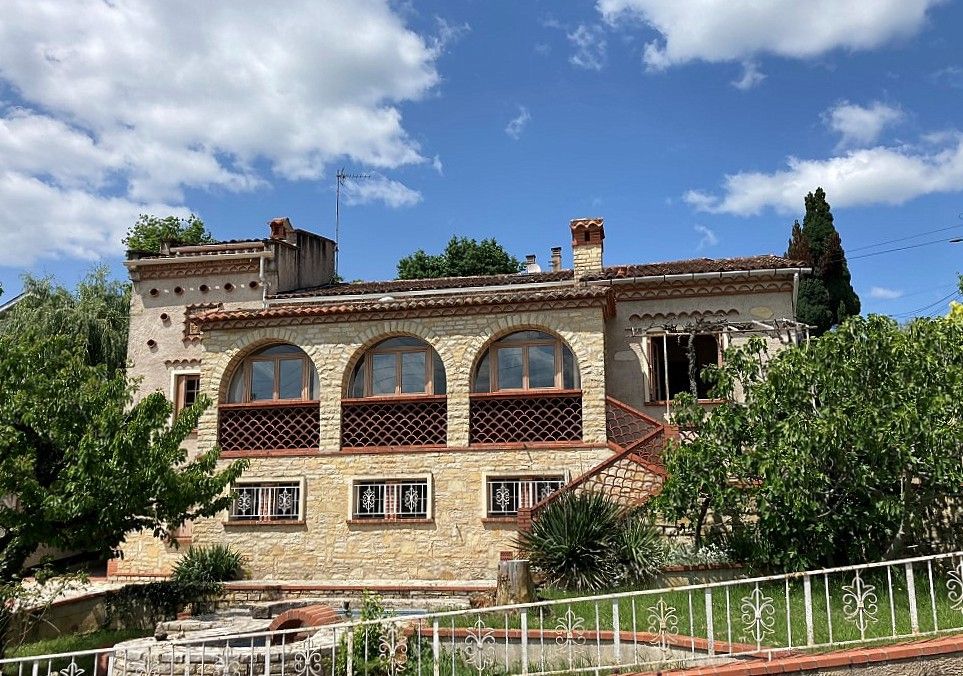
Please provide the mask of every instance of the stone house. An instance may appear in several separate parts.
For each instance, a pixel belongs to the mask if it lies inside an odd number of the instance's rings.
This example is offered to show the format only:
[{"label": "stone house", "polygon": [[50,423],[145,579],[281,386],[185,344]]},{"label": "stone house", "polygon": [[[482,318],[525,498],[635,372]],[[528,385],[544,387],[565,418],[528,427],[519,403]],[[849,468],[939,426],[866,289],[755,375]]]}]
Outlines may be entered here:
[{"label": "stone house", "polygon": [[[126,263],[133,281],[129,357],[142,394],[160,389],[181,409],[205,391],[214,403],[202,416],[188,451],[220,445],[223,459],[250,458],[250,467],[234,487],[235,500],[229,512],[182,527],[174,534],[181,544],[231,543],[246,556],[250,576],[257,579],[389,582],[492,579],[500,553],[513,549],[515,536],[547,496],[578,487],[598,487],[627,502],[639,502],[658,489],[668,399],[689,387],[690,338],[698,366],[719,361],[725,347],[762,333],[775,345],[796,341],[795,300],[802,264],[775,256],[611,266],[603,263],[603,219],[571,220],[572,269],[561,268],[561,248],[552,249],[550,270],[540,271],[532,255],[520,274],[405,281],[334,283],[334,241],[292,227],[288,219],[275,219],[268,238],[169,248],[156,255],[130,255]],[[108,572],[121,578],[165,575],[180,552],[148,535],[130,535]]]}]

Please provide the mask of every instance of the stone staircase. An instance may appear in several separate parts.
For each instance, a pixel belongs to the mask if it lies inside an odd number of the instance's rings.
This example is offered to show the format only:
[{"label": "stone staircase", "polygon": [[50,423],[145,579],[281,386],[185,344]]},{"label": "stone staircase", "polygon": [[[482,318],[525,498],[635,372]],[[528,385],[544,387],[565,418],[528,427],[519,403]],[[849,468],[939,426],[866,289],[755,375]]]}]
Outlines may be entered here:
[{"label": "stone staircase", "polygon": [[602,492],[623,506],[630,507],[641,505],[660,491],[666,475],[661,459],[663,449],[666,439],[666,428],[662,423],[612,397],[607,397],[606,415],[608,446],[613,451],[613,455],[573,480],[552,495],[533,506],[519,511],[517,521],[519,530],[530,530],[532,522],[538,513],[566,492]]}]

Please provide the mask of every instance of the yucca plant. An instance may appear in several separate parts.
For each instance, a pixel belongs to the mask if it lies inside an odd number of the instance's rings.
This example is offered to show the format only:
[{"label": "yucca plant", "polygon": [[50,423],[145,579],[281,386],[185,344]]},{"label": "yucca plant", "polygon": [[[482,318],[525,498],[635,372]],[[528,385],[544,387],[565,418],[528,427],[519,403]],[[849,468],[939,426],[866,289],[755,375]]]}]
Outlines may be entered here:
[{"label": "yucca plant", "polygon": [[547,506],[536,519],[530,532],[520,533],[518,540],[519,547],[527,553],[532,565],[543,572],[553,586],[568,590],[591,591],[608,587],[621,577],[617,551],[619,527],[620,507],[601,493],[583,493],[565,492]]},{"label": "yucca plant", "polygon": [[634,585],[648,581],[658,573],[665,563],[667,554],[666,546],[661,536],[652,524],[651,518],[646,511],[639,509],[625,514],[619,524],[617,536],[617,549],[623,583]]},{"label": "yucca plant", "polygon": [[210,546],[191,546],[184,555],[175,564],[172,573],[172,579],[178,582],[187,583],[213,583],[238,580],[242,572],[243,556],[229,545],[215,544]]}]

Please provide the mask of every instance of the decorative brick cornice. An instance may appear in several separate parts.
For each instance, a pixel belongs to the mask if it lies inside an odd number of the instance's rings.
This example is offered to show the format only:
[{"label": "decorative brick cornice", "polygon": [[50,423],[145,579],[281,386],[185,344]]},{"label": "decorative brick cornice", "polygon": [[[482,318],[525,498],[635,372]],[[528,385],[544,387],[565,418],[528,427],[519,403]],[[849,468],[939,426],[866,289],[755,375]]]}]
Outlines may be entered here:
[{"label": "decorative brick cornice", "polygon": [[419,317],[452,317],[483,314],[508,314],[526,311],[547,311],[578,308],[600,307],[607,316],[613,316],[615,310],[611,291],[606,288],[571,288],[562,290],[480,295],[459,295],[429,298],[396,300],[380,302],[331,303],[316,305],[283,305],[262,309],[248,309],[208,312],[196,318],[202,329],[224,329],[281,326],[322,323],[338,323],[348,321],[375,321]]},{"label": "decorative brick cornice", "polygon": [[132,279],[143,281],[198,276],[244,273],[259,273],[259,252],[252,252],[249,259],[221,261],[215,260],[206,260],[200,256],[188,258],[182,261],[172,260],[169,265],[157,265],[149,267],[139,267],[130,271]]}]

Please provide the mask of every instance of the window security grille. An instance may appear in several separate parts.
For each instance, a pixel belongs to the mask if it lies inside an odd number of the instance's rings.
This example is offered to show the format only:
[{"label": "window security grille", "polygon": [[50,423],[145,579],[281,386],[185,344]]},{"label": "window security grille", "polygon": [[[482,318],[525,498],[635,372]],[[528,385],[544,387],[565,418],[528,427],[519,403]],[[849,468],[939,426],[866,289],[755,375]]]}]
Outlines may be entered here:
[{"label": "window security grille", "polygon": [[491,478],[487,479],[487,513],[488,517],[512,516],[516,515],[520,509],[531,507],[561,488],[565,482],[562,476],[554,477],[533,477]]},{"label": "window security grille", "polygon": [[289,521],[301,519],[301,486],[297,483],[266,483],[262,484],[244,484],[233,487],[234,499],[229,516],[230,521]]},{"label": "window security grille", "polygon": [[414,480],[385,480],[356,482],[353,487],[352,515],[354,519],[428,519],[428,479]]}]

